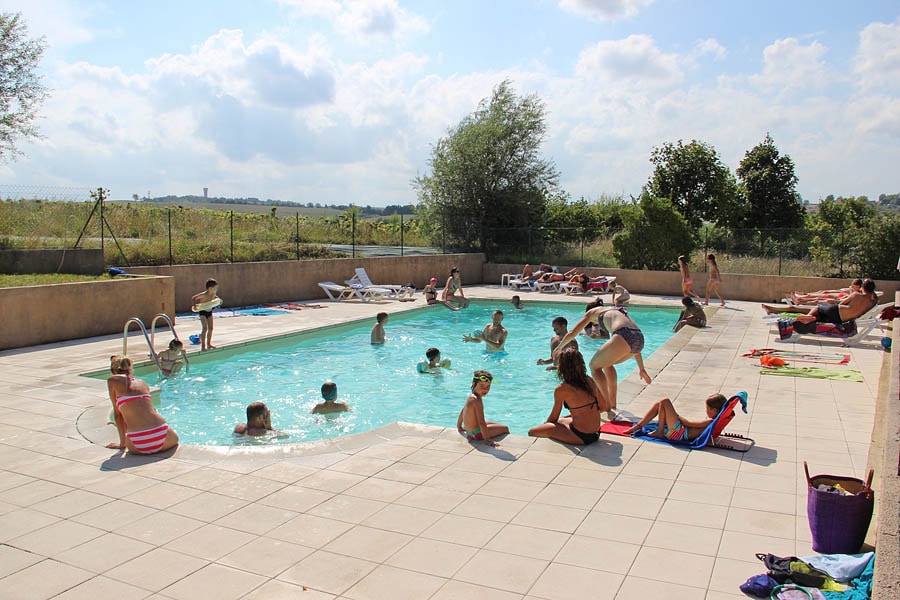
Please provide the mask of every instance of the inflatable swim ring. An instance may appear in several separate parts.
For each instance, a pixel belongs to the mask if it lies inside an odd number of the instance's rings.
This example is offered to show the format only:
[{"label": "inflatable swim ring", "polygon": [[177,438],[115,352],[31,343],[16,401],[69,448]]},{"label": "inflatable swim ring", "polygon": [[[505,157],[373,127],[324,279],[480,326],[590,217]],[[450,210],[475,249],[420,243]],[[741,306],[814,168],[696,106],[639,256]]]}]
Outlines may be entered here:
[{"label": "inflatable swim ring", "polygon": [[212,300],[207,302],[196,304],[191,307],[192,312],[208,311],[221,305],[222,303],[222,299],[217,297]]}]

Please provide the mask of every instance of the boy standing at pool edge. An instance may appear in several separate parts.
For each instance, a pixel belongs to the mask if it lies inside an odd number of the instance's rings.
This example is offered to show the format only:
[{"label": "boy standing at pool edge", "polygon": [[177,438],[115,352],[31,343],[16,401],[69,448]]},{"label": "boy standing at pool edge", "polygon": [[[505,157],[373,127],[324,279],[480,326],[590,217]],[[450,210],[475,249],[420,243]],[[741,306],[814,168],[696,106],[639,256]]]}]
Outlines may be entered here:
[{"label": "boy standing at pool edge", "polygon": [[[201,352],[216,347],[211,344],[213,329],[213,322],[212,309],[198,311],[201,323],[201,331],[200,335],[201,345]],[[217,297],[218,284],[215,279],[211,278],[206,281],[205,291],[197,294],[192,297],[192,304],[196,305],[214,301]]]},{"label": "boy standing at pool edge", "polygon": [[508,427],[504,425],[487,421],[484,416],[483,397],[489,392],[492,381],[492,374],[485,370],[474,371],[471,392],[467,398],[464,406],[459,415],[457,425],[458,431],[464,434],[469,441],[483,441],[488,445],[496,447],[500,445],[491,438],[509,433]]}]

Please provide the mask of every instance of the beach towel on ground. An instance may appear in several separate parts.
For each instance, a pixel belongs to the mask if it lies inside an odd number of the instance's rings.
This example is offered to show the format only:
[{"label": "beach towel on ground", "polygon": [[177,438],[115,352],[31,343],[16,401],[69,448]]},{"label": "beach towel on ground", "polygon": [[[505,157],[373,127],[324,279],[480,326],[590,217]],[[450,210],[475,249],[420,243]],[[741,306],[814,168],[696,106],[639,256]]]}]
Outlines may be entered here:
[{"label": "beach towel on ground", "polygon": [[830,323],[819,323],[819,322],[808,324],[808,329],[799,326],[806,325],[802,323],[798,323],[794,320],[779,320],[777,324],[780,338],[783,341],[789,339],[795,333],[823,335],[828,337],[847,338],[855,335],[859,332],[855,321],[850,321],[837,325]]},{"label": "beach towel on ground", "polygon": [[863,380],[861,372],[856,370],[849,370],[827,369],[816,367],[780,366],[782,367],[764,368],[760,370],[760,374],[797,377],[857,382],[862,382]]},{"label": "beach towel on ground", "polygon": [[802,560],[811,566],[826,573],[836,581],[845,583],[860,576],[868,564],[870,559],[874,556],[873,552],[857,554],[830,554],[801,557]]},{"label": "beach towel on ground", "polygon": [[827,364],[848,364],[851,358],[850,354],[840,353],[822,353],[782,350],[770,348],[763,348],[761,349],[754,349],[741,356],[748,358],[758,358],[764,356],[773,356],[794,362],[813,362]]},{"label": "beach towel on ground", "polygon": [[874,568],[875,558],[873,554],[862,573],[857,577],[850,581],[851,588],[842,592],[831,592],[827,591],[823,593],[827,600],[870,600],[872,591],[872,582],[874,574]]}]

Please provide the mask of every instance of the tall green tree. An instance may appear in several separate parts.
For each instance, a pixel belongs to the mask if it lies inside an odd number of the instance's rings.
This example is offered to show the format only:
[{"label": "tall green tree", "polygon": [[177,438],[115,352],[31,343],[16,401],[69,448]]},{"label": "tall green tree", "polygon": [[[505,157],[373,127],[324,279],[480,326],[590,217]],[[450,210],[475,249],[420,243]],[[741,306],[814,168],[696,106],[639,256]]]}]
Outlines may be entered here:
[{"label": "tall green tree", "polygon": [[880,214],[867,222],[856,239],[856,245],[850,252],[850,262],[855,272],[863,276],[879,279],[897,280],[900,276],[897,267],[897,256],[900,245],[900,216],[889,214]]},{"label": "tall green tree", "polygon": [[655,197],[645,192],[639,201],[630,206],[622,207],[620,212],[625,229],[613,237],[613,253],[620,268],[629,269],[666,270],[673,268],[677,257],[682,254],[688,255],[696,248],[691,226],[668,199]]},{"label": "tall green tree", "polygon": [[850,250],[857,245],[861,232],[877,214],[876,207],[868,203],[864,197],[835,198],[831,194],[819,203],[817,212],[808,216],[806,228],[814,235],[809,244],[809,251],[814,260],[828,273],[844,277]]},{"label": "tall green tree", "polygon": [[418,177],[412,182],[420,200],[420,215],[446,244],[466,249],[476,249],[490,256],[508,243],[520,243],[523,231],[543,218],[548,199],[557,193],[559,174],[553,162],[541,157],[539,150],[546,133],[543,102],[535,95],[520,97],[515,93],[509,80],[505,80],[494,89],[490,98],[482,100],[475,111],[464,118],[434,145],[429,163],[432,173]]},{"label": "tall green tree", "polygon": [[38,65],[46,45],[44,37],[33,39],[29,37],[27,27],[20,13],[0,13],[0,162],[11,160],[21,153],[17,148],[18,142],[24,139],[40,137],[34,123],[38,109],[48,94],[37,71]]},{"label": "tall green tree", "polygon": [[736,172],[744,190],[745,198],[749,205],[746,217],[746,226],[760,229],[783,229],[798,228],[803,225],[805,212],[800,195],[796,190],[798,179],[795,174],[793,160],[787,155],[781,155],[772,138],[767,134],[763,142],[746,152]]},{"label": "tall green tree", "polygon": [[704,220],[723,226],[738,225],[743,219],[743,208],[734,176],[724,164],[713,146],[696,140],[685,145],[680,139],[676,144],[666,143],[652,150],[650,161],[654,166],[654,171],[644,188],[652,195],[670,199],[675,207],[694,228],[699,228]]}]

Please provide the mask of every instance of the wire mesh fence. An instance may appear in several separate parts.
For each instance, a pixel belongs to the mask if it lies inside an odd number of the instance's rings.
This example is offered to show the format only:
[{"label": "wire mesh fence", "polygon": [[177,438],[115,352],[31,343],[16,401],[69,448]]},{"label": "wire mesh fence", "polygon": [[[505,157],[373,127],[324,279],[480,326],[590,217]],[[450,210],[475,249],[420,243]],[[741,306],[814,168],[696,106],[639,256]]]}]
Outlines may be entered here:
[{"label": "wire mesh fence", "polygon": [[[312,217],[281,207],[270,212],[248,212],[195,208],[151,202],[105,202],[105,190],[46,186],[0,186],[0,248],[70,248],[76,243],[83,248],[102,248],[108,265],[117,266],[287,260],[341,256],[396,256],[484,250],[491,261],[511,263],[540,262],[576,266],[618,267],[613,241],[619,230],[611,227],[541,227],[486,229],[471,228],[476,234],[465,244],[455,247],[447,242],[441,227],[428,232],[418,220],[401,214],[379,219],[361,219],[353,210],[341,215]],[[851,256],[860,242],[842,232],[815,232],[803,229],[731,230],[704,228],[697,235],[692,269],[705,270],[704,255],[715,253],[724,272],[788,275],[856,276]],[[676,256],[672,256],[672,269],[676,268]]]}]

